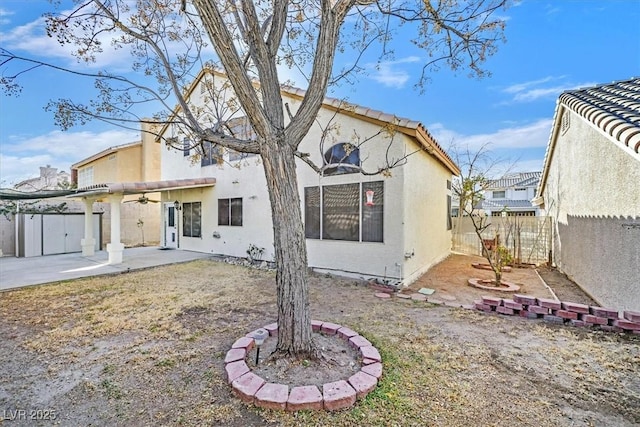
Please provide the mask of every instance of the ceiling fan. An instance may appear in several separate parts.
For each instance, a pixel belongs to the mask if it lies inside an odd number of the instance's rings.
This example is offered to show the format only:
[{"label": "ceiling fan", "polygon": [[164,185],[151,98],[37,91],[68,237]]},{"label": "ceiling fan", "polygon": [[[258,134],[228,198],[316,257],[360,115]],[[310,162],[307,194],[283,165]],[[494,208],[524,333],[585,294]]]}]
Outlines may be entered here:
[{"label": "ceiling fan", "polygon": [[134,202],[135,203],[144,204],[142,205],[149,203],[149,202],[154,203],[158,203],[159,201],[150,199],[144,195],[141,195],[138,199],[126,201],[124,203]]}]

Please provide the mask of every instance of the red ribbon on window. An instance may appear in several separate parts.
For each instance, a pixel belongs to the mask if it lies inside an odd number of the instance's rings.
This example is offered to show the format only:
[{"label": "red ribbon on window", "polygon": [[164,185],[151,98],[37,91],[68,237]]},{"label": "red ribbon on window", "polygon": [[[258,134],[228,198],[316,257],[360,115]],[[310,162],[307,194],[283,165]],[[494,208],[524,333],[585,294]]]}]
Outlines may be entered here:
[{"label": "red ribbon on window", "polygon": [[373,190],[368,190],[365,192],[366,198],[366,206],[374,206],[373,198],[375,193],[374,192]]}]

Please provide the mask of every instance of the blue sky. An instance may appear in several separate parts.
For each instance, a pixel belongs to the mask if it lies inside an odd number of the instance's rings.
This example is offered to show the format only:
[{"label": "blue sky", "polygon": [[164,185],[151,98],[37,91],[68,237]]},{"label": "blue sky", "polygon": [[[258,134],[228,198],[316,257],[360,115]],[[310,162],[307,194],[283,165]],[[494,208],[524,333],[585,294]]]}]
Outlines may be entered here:
[{"label": "blue sky", "polygon": [[[473,149],[488,142],[495,156],[517,163],[514,170],[529,171],[540,170],[550,132],[556,100],[562,91],[640,76],[640,0],[608,1],[540,1],[524,0],[500,14],[507,20],[506,41],[485,65],[493,76],[480,80],[469,78],[465,69],[456,74],[444,68],[431,76],[432,80],[423,93],[414,87],[425,56],[398,38],[395,43],[395,59],[375,66],[372,51],[368,74],[360,76],[354,85],[340,87],[330,96],[345,97],[351,102],[422,122],[445,149],[452,143]],[[0,187],[8,187],[21,180],[39,175],[39,166],[50,165],[69,172],[70,165],[108,147],[138,140],[139,134],[97,122],[63,132],[54,126],[52,113],[43,111],[47,101],[61,97],[85,97],[92,92],[93,82],[51,70],[39,69],[24,75],[22,94],[18,97],[0,96]],[[52,7],[46,0],[4,0],[0,5],[0,46],[17,53],[63,64],[76,66],[64,49],[43,34],[41,15]],[[128,57],[118,53],[107,55],[96,65],[111,70],[126,69]]]}]

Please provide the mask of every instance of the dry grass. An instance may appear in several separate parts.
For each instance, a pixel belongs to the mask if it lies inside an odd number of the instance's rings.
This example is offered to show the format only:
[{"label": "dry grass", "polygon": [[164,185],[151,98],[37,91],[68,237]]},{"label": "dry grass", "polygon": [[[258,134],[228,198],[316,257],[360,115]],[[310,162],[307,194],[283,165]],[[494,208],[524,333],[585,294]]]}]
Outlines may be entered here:
[{"label": "dry grass", "polygon": [[632,425],[640,423],[640,345],[638,339],[541,324],[521,319],[511,319],[413,302],[377,300],[368,289],[352,281],[313,276],[310,283],[313,317],[346,325],[361,333],[378,347],[384,359],[384,376],[376,390],[350,410],[336,413],[314,412],[286,413],[249,407],[236,400],[223,377],[223,357],[232,342],[246,332],[276,320],[274,274],[210,261],[198,261],[111,277],[96,278],[3,293],[0,298],[0,335],[7,337],[0,351],[0,362],[9,374],[0,378],[0,411],[25,407],[57,409],[62,425],[264,425],[413,426],[520,425],[543,426]]}]

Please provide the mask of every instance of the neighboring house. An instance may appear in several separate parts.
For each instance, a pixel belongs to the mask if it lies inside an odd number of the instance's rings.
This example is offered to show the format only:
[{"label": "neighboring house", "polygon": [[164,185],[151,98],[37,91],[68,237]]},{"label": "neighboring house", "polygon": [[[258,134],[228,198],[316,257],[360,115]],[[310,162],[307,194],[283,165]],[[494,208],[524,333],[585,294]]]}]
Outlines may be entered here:
[{"label": "neighboring house", "polygon": [[[420,123],[332,99],[326,99],[313,126],[298,148],[324,169],[321,177],[302,161],[297,160],[297,172],[307,244],[309,266],[317,270],[358,277],[376,277],[411,283],[430,267],[449,255],[451,246],[451,178],[459,173],[458,167]],[[190,140],[185,140],[182,148],[167,148],[166,140],[181,144],[175,137],[171,125],[163,128],[161,180],[168,182],[177,179],[215,179],[215,184],[198,188],[163,191],[163,244],[168,247],[246,258],[251,248],[263,249],[262,260],[273,260],[274,254],[271,210],[263,167],[258,156],[248,156],[204,144],[203,148],[191,148]],[[223,75],[213,72],[202,72],[186,94],[189,103],[205,111],[207,87],[222,85],[225,80]],[[298,109],[305,91],[285,87],[282,91],[283,101],[293,113]],[[245,118],[237,114],[222,118],[235,134],[252,135]],[[391,170],[390,176],[362,174],[361,170],[372,171],[406,156],[403,166]],[[216,123],[213,117],[202,117],[203,123]]]},{"label": "neighboring house", "polygon": [[477,208],[482,210],[489,216],[498,216],[502,215],[513,216],[539,216],[544,214],[538,206],[534,206],[531,201],[535,197],[538,184],[540,180],[541,172],[510,173],[499,179],[488,181],[486,189],[484,190],[483,199]]},{"label": "neighboring house", "polygon": [[602,305],[623,310],[640,310],[640,78],[583,89],[567,91],[560,95],[555,111],[554,122],[545,158],[544,168],[538,192],[540,196],[534,202],[542,206],[555,220],[553,248],[553,261],[560,271],[565,273]]},{"label": "neighboring house", "polygon": [[40,174],[38,177],[25,180],[18,183],[12,187],[16,190],[26,192],[33,192],[43,190],[58,190],[64,188],[68,188],[70,184],[70,177],[69,173],[62,171],[58,172],[58,169],[48,165],[44,167],[40,167]]},{"label": "neighboring house", "polygon": [[[150,130],[151,125],[142,123],[141,141],[125,144],[108,148],[72,165],[71,170],[72,182],[80,189],[102,184],[157,181],[160,176],[160,147],[155,141],[155,136],[145,131]],[[161,215],[160,193],[156,192],[125,195],[121,209],[121,242],[127,246],[148,245],[156,245],[160,243]],[[110,231],[112,227],[102,226],[102,241],[106,243],[111,241]],[[110,221],[110,209],[106,208],[104,221]],[[99,198],[95,201],[106,201],[108,200]]]}]

